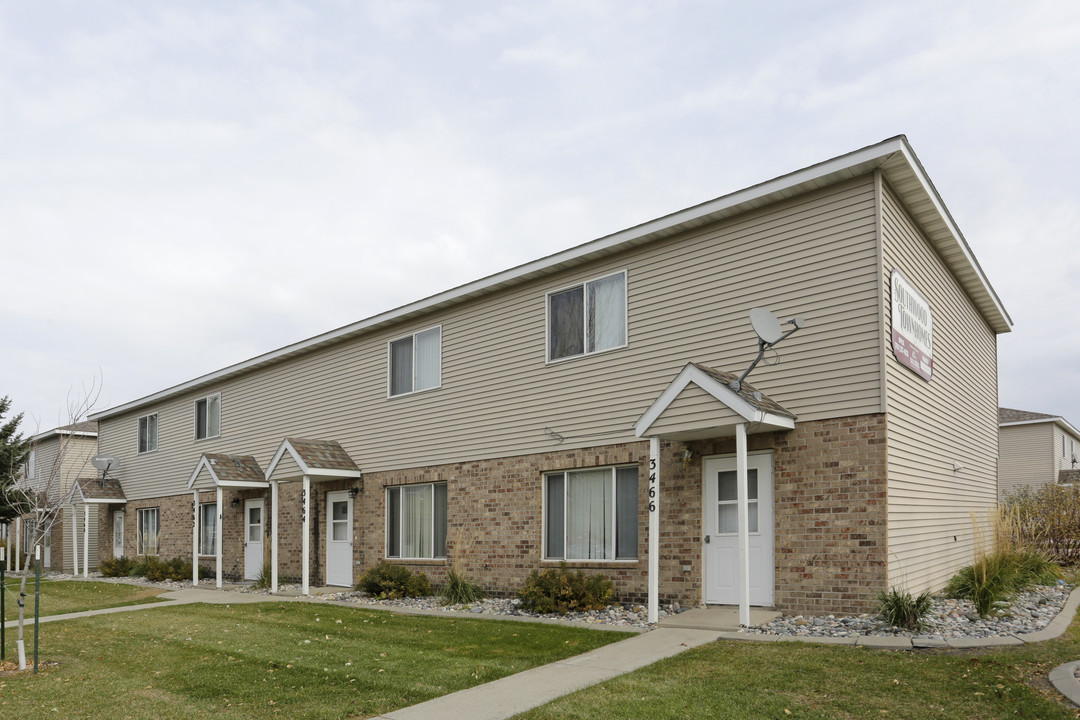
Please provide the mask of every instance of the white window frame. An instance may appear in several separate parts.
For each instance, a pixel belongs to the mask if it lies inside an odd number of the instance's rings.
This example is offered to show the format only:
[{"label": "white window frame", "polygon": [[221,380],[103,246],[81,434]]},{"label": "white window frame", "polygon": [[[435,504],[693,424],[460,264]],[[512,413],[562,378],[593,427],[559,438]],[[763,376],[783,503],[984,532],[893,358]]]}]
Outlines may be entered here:
[{"label": "white window frame", "polygon": [[[216,438],[221,436],[222,412],[221,392],[194,399],[193,404],[193,437],[195,442]],[[198,437],[199,417],[199,402],[206,402],[207,411],[206,426],[209,434],[209,416],[210,400],[217,397],[218,421],[218,433],[213,435],[208,434],[203,437]]]},{"label": "white window frame", "polygon": [[[549,291],[545,294],[545,358],[547,364],[554,364],[622,349],[629,346],[628,299],[628,270],[623,270],[596,277]],[[624,342],[620,345],[589,351],[588,320],[588,285],[605,280],[619,275],[623,276],[623,318]],[[551,358],[551,296],[574,289],[582,287],[583,297],[582,309],[583,317],[582,353],[556,358]]]},{"label": "white window frame", "polygon": [[[384,545],[385,557],[390,559],[411,560],[443,560],[447,558],[447,553],[436,554],[435,530],[436,526],[435,499],[435,486],[442,486],[447,488],[446,493],[447,536],[449,532],[448,516],[449,512],[449,502],[448,483],[444,482],[427,483],[387,486],[385,500],[385,530]],[[393,492],[402,493],[405,488],[413,489],[425,486],[430,489],[432,509],[431,515],[432,551],[432,556],[409,556],[401,554],[401,549],[404,544],[399,535],[398,542],[398,555],[391,554],[391,521],[390,517],[391,505],[390,497]],[[399,533],[405,533],[404,503],[399,501],[399,516],[397,522]],[[448,537],[444,536],[442,544],[446,550]]]},{"label": "white window frame", "polygon": [[[640,547],[642,541],[640,523],[640,489],[641,483],[639,466],[634,464],[624,464],[611,466],[591,467],[580,467],[543,473],[542,492],[541,556],[544,561],[554,561],[600,563],[637,563],[640,558]],[[570,558],[566,556],[567,538],[567,519],[569,475],[576,472],[590,472],[610,469],[612,488],[612,519],[611,540],[612,558]],[[637,491],[633,521],[638,530],[634,556],[618,557],[618,532],[619,526],[617,482],[617,469],[633,468],[638,474]],[[562,556],[550,555],[548,551],[548,521],[552,510],[548,505],[548,483],[550,476],[562,475],[563,481],[563,496],[562,500],[563,552]]]},{"label": "white window frame", "polygon": [[[443,327],[440,323],[411,333],[390,339],[387,343],[387,381],[386,390],[388,399],[408,396],[441,388],[442,372],[442,334]],[[416,389],[416,356],[417,336],[437,329],[439,331],[438,346],[439,367],[438,374],[438,380],[434,386]],[[393,393],[393,344],[406,339],[411,339],[413,348],[412,363],[412,375],[411,390],[405,392]]]},{"label": "white window frame", "polygon": [[[137,454],[144,454],[157,451],[158,447],[159,423],[158,413],[156,412],[139,417],[137,423]],[[142,447],[143,430],[142,430],[144,422],[149,430],[150,418],[153,418],[153,422],[154,434],[152,447],[150,447],[149,438],[149,433],[147,433],[147,449]]]},{"label": "white window frame", "polygon": [[[152,555],[156,557],[159,553],[161,528],[160,523],[160,508],[156,507],[149,507],[137,509],[137,535],[136,556]],[[148,524],[143,520],[150,517],[154,517],[155,535],[153,552],[146,552],[147,548],[146,543],[144,525]]]},{"label": "white window frame", "polygon": [[[216,556],[216,535],[219,530],[218,525],[219,514],[217,508],[217,504],[215,500],[214,502],[199,503],[199,545],[198,552],[199,556]],[[211,507],[215,509],[213,510],[214,524],[214,531],[210,538],[210,550],[206,552],[206,548],[203,543],[204,539],[205,521],[206,510]]]}]

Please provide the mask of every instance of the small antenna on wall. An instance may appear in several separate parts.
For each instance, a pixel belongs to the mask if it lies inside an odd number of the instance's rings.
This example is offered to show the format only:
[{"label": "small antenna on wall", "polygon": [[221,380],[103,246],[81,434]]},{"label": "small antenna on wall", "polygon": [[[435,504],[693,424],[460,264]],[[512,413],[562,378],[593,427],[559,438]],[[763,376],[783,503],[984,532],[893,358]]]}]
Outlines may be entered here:
[{"label": "small antenna on wall", "polygon": [[740,390],[743,381],[763,358],[766,351],[808,324],[804,318],[797,316],[787,320],[784,324],[794,326],[790,329],[785,331],[776,316],[769,310],[762,308],[751,308],[749,318],[752,326],[759,339],[758,344],[759,351],[757,356],[744,373],[736,380],[730,382],[729,387],[736,392]]}]

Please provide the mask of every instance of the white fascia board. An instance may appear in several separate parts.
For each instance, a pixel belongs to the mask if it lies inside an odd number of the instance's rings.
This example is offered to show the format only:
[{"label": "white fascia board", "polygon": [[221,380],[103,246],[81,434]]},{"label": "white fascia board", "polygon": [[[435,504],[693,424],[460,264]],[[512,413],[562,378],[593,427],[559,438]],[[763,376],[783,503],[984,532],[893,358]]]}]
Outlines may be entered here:
[{"label": "white fascia board", "polygon": [[208,461],[204,453],[200,458],[200,459],[189,479],[187,486],[188,490],[192,488],[203,468],[206,468],[214,482],[215,487],[219,484],[218,479],[214,471],[212,466]]},{"label": "white fascia board", "polygon": [[321,477],[337,479],[354,478],[361,478],[364,474],[359,470],[345,470],[320,468],[309,469],[304,473],[314,478]]},{"label": "white fascia board", "polygon": [[89,505],[98,504],[126,504],[128,500],[109,498],[111,499],[99,498],[92,498],[88,499],[84,499],[82,502]]},{"label": "white fascia board", "polygon": [[1055,424],[1068,433],[1072,435],[1078,440],[1080,440],[1080,431],[1072,425],[1064,418],[1059,416],[1046,418],[999,423],[999,427],[1005,427],[1031,425],[1047,423]]},{"label": "white fascia board", "polygon": [[634,425],[637,437],[644,437],[658,418],[690,383],[696,384],[724,405],[728,407],[749,422],[756,422],[760,413],[749,403],[728,387],[689,362],[679,374]]},{"label": "white fascia board", "polygon": [[760,417],[756,422],[785,429],[794,429],[795,425],[795,421],[791,418],[785,416],[777,415],[770,413],[761,413]]},{"label": "white fascia board", "polygon": [[53,429],[31,436],[30,440],[36,443],[54,436],[58,436],[62,435],[69,436],[76,436],[97,438],[99,433],[91,431],[71,431],[65,430]]},{"label": "white fascia board", "polygon": [[307,474],[308,470],[307,466],[288,440],[286,438],[279,447],[265,472],[265,477],[269,483],[277,466],[284,456],[287,451],[290,456],[297,464],[301,471],[301,474]]},{"label": "white fascia board", "polygon": [[228,482],[221,482],[217,483],[219,487],[242,488],[265,488],[269,487],[269,482],[265,481],[230,481]]},{"label": "white fascia board", "polygon": [[991,301],[1004,322],[1003,332],[1009,332],[1013,323],[1011,317],[1005,309],[999,297],[985,274],[932,182],[905,137],[899,137],[900,149],[927,197],[949,231],[953,242],[960,250],[969,266],[973,269]]}]

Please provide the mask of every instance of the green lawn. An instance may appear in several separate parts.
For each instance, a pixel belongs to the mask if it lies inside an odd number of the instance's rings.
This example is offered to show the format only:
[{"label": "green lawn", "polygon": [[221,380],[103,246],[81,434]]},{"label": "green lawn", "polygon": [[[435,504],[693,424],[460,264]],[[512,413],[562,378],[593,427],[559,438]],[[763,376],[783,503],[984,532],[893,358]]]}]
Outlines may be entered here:
[{"label": "green lawn", "polygon": [[1058,640],[1030,646],[974,651],[883,651],[788,642],[764,643],[725,641],[707,645],[558,700],[517,717],[526,720],[564,720],[729,718],[733,719],[788,718],[953,718],[957,719],[1028,718],[1050,719],[1079,717],[1076,710],[1050,686],[1045,677],[1058,664],[1080,659],[1080,625],[1075,621],[1067,634]]},{"label": "green lawn", "polygon": [[[209,714],[223,718],[336,718],[373,716],[571,656],[624,638],[625,634],[542,624],[402,615],[382,611],[303,603],[273,602],[230,606],[202,605],[156,608],[41,625],[41,659],[60,663],[46,666],[37,676],[27,673],[0,678],[0,716],[18,718],[203,718]],[[11,659],[15,641],[9,632],[8,652]]]},{"label": "green lawn", "polygon": [[[60,581],[43,579],[41,584],[40,613],[42,617],[94,609],[158,602],[156,596],[166,591],[160,589],[114,583],[82,581]],[[6,620],[16,620],[18,611],[16,604],[21,579],[5,577],[6,593]],[[34,578],[29,577],[26,588],[26,617],[32,620],[34,609]]]}]

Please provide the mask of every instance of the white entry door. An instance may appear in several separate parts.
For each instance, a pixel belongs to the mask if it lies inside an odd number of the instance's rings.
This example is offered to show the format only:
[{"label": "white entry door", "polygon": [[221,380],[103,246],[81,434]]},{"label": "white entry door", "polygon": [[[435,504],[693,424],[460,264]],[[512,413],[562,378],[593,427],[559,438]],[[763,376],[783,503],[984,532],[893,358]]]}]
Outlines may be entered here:
[{"label": "white entry door", "polygon": [[327,493],[326,585],[351,587],[353,583],[353,563],[352,530],[353,512],[352,501],[347,491]]},{"label": "white entry door", "polygon": [[42,568],[51,568],[51,547],[52,535],[51,528],[46,530],[42,539]]},{"label": "white entry door", "polygon": [[263,531],[264,521],[264,499],[248,499],[244,501],[245,525],[244,545],[245,549],[244,556],[245,560],[244,571],[244,580],[257,580],[262,570],[264,553]]},{"label": "white entry door", "polygon": [[[705,603],[734,605],[739,603],[738,495],[736,458],[732,455],[704,460],[704,517]],[[772,452],[748,454],[748,514],[750,573],[750,605],[771,606],[774,601],[774,530]]]},{"label": "white entry door", "polygon": [[114,511],[113,516],[113,557],[118,558],[124,555],[123,543],[124,543],[124,511]]}]

